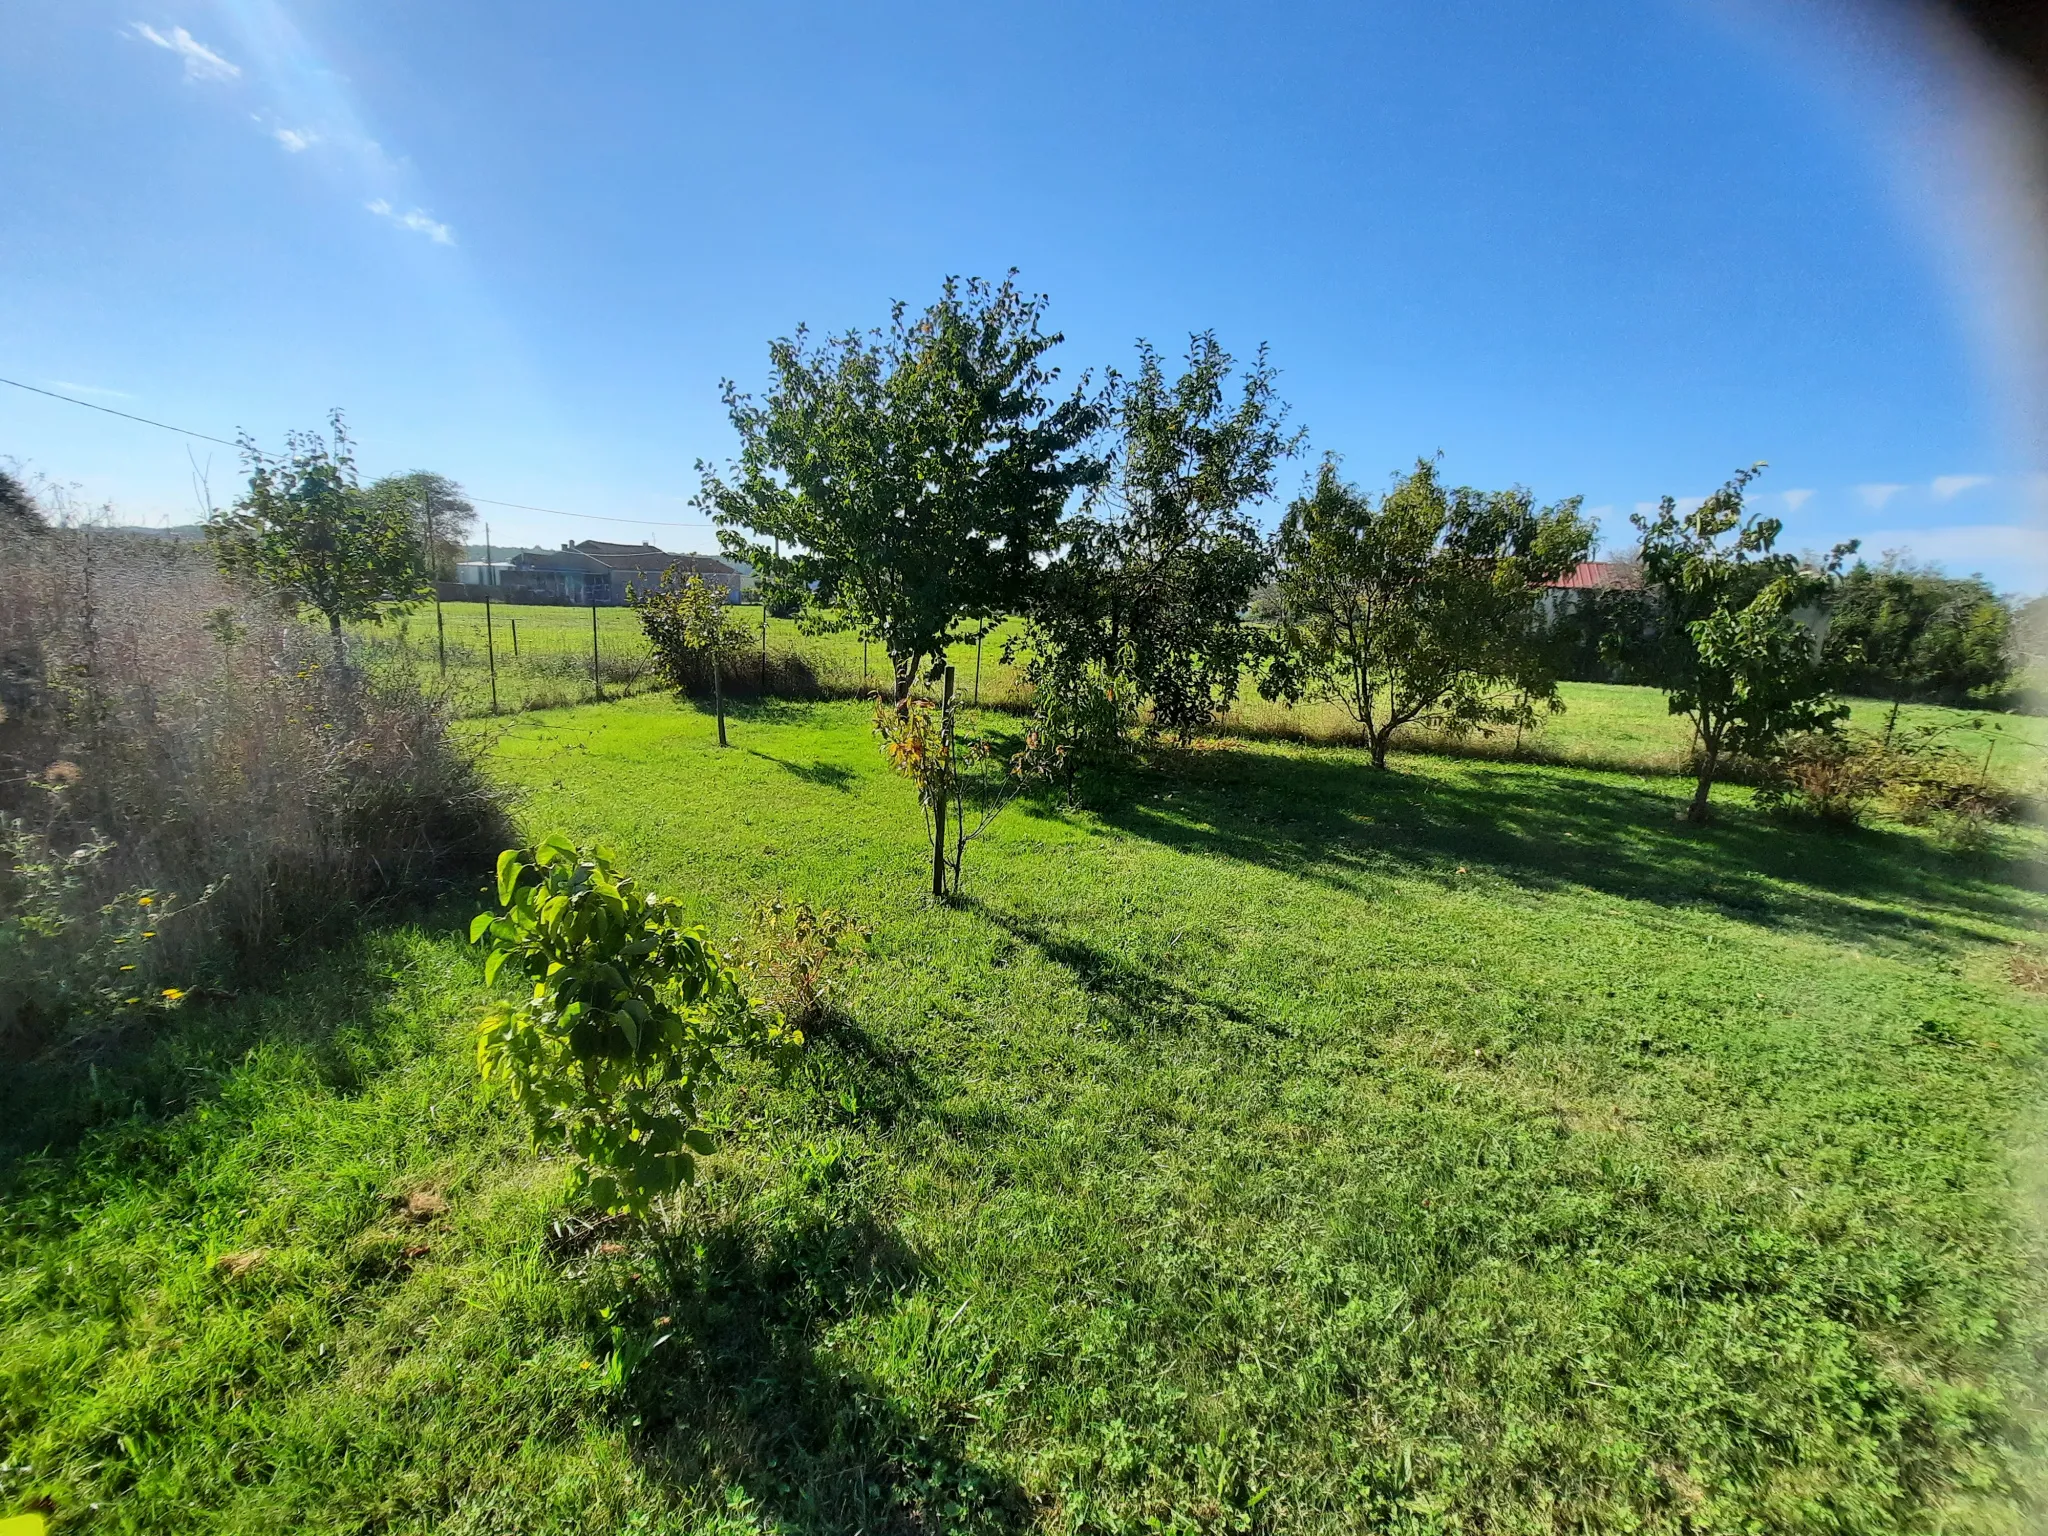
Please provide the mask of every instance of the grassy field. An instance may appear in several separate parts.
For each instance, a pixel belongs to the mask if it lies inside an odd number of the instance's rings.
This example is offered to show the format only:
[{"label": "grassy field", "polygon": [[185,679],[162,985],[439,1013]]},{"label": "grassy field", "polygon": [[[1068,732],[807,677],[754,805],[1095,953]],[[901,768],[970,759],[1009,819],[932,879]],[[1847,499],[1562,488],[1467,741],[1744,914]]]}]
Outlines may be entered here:
[{"label": "grassy field", "polygon": [[[633,610],[620,607],[597,608],[594,640],[591,608],[492,604],[448,603],[437,614],[431,606],[355,632],[379,664],[408,669],[429,683],[445,682],[459,714],[472,717],[592,702],[600,683],[607,697],[627,696],[658,687],[645,638]],[[861,641],[851,634],[807,634],[793,620],[770,617],[767,622],[768,650],[778,681],[786,676],[777,665],[786,658],[798,658],[809,683],[801,692],[851,698],[887,686],[888,663],[878,648],[865,655]],[[1001,662],[1003,629],[984,645],[981,657],[981,701],[994,706],[1021,705],[1028,697],[1020,674]],[[732,681],[736,694],[758,691],[762,611],[758,605],[735,605],[727,610],[733,624],[751,638]],[[975,691],[976,647],[966,643],[949,652],[964,697]]]},{"label": "grassy field", "polygon": [[912,791],[885,774],[856,703],[742,707],[724,753],[697,710],[653,697],[480,725],[528,826],[603,838],[725,936],[776,893],[849,906],[875,926],[868,961],[795,1080],[741,1079],[717,1101],[724,1143],[665,1250],[564,1206],[565,1167],[533,1156],[504,1109],[478,1100],[468,1042],[484,989],[455,928],[472,903],[369,926],[347,944],[281,955],[271,989],[182,1009],[166,1034],[1,1078],[0,1512],[47,1496],[67,1529],[373,1532],[1331,1531],[2020,1532],[2037,1517],[2042,1240],[2031,1216],[2048,1003],[2012,979],[2045,911],[2032,836],[1967,861],[1898,829],[1831,834],[1755,818],[1735,791],[1714,828],[1675,825],[1677,783],[1569,768],[1412,756],[1373,776],[1349,750],[1223,741],[1085,787],[1082,807],[1020,803],[969,856],[963,902],[929,904]]},{"label": "grassy field", "polygon": [[[358,631],[382,663],[408,668],[430,682],[445,678],[459,713],[473,717],[493,713],[489,661],[495,656],[498,712],[509,713],[592,701],[600,677],[608,697],[622,697],[658,687],[637,620],[628,608],[598,608],[594,668],[591,609],[494,604],[487,636],[483,604],[444,604],[439,637],[432,608]],[[1680,772],[1690,752],[1689,725],[1669,712],[1660,691],[1638,687],[1567,682],[1560,690],[1566,708],[1531,731],[1447,741],[1416,730],[1412,748],[1653,772]],[[1910,705],[1899,711],[1898,729],[1934,728],[1960,748],[1988,759],[1990,777],[2020,788],[2038,786],[2048,774],[2048,717]],[[824,697],[855,697],[885,686],[886,661],[850,634],[805,635],[793,620],[768,619],[770,661],[797,656]],[[1337,744],[1357,740],[1356,726],[1334,705],[1307,704],[1296,708],[1265,702],[1250,687],[1221,725],[1227,734]],[[1016,629],[1006,624],[985,643],[978,663],[974,645],[955,646],[950,654],[962,695],[994,707],[1022,707],[1030,696],[1021,674],[1001,661],[1002,640]],[[1860,699],[1852,703],[1852,725],[1881,732],[1890,705]],[[739,694],[756,688],[759,652],[751,646],[734,682]],[[761,631],[759,606],[731,608],[734,623],[754,637]]]}]

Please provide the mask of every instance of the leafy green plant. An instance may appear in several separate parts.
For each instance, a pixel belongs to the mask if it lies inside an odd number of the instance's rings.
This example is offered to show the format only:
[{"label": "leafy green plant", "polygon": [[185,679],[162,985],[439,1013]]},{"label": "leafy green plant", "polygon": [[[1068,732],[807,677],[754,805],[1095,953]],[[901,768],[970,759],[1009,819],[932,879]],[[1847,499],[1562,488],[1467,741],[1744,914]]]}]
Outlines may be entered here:
[{"label": "leafy green plant", "polygon": [[661,1197],[695,1180],[695,1158],[714,1149],[711,1137],[698,1122],[700,1093],[732,1057],[750,1057],[786,1068],[802,1045],[802,1033],[748,997],[740,970],[719,954],[702,928],[685,925],[676,899],[640,892],[609,849],[583,847],[554,832],[531,848],[505,850],[496,864],[499,911],[479,913],[470,926],[471,943],[488,944],[487,982],[510,963],[531,982],[530,995],[519,1005],[492,1009],[481,1022],[476,1056],[485,1084],[505,1084],[530,1118],[537,1145],[565,1145],[577,1155],[576,1190],[604,1208],[645,1218]]},{"label": "leafy green plant", "polygon": [[1028,770],[1057,780],[1071,801],[1079,768],[1109,760],[1128,750],[1138,717],[1137,686],[1119,678],[1111,668],[1081,658],[1071,651],[1049,648],[1029,657],[1022,666],[1032,690],[1032,714],[1023,761]]},{"label": "leafy green plant", "polygon": [[186,995],[185,987],[157,985],[149,953],[164,923],[184,911],[175,894],[137,886],[100,902],[90,893],[116,843],[97,834],[68,852],[57,849],[18,819],[0,814],[0,981],[19,1020],[103,1019],[125,1011],[177,1005]]},{"label": "leafy green plant", "polygon": [[758,908],[752,917],[757,949],[750,967],[767,980],[769,992],[792,1024],[810,1028],[825,1018],[834,986],[833,971],[848,958],[853,947],[865,943],[872,931],[850,914],[835,908],[813,908],[808,902],[775,900]]}]

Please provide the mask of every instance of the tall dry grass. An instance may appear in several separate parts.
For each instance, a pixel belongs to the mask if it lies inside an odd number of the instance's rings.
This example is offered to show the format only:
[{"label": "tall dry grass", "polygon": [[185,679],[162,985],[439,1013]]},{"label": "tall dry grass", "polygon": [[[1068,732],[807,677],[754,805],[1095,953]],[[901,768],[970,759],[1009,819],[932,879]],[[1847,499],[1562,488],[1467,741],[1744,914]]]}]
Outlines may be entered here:
[{"label": "tall dry grass", "polygon": [[204,549],[80,527],[0,537],[0,844],[0,1042],[18,1049],[81,1017],[170,1006],[199,986],[228,985],[282,942],[475,867],[503,842],[503,818],[474,757],[450,739],[441,705],[405,678],[373,674],[338,657],[329,638],[221,578]]}]

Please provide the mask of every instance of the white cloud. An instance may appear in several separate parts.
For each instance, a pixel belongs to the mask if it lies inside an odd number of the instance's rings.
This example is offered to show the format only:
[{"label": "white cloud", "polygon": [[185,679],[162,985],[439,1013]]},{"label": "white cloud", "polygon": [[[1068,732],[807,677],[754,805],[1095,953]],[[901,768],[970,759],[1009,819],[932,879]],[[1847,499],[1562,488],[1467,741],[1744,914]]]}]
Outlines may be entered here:
[{"label": "white cloud", "polygon": [[288,151],[294,153],[302,152],[313,145],[320,142],[320,135],[308,130],[297,130],[285,127],[276,127],[271,132],[271,136]]},{"label": "white cloud", "polygon": [[1931,483],[1932,493],[1936,500],[1947,501],[1964,492],[1991,482],[1991,476],[1979,475],[1952,475],[1936,477]]},{"label": "white cloud", "polygon": [[90,386],[71,381],[52,379],[43,381],[47,387],[73,394],[109,398],[132,399],[132,395],[127,392],[103,387]]},{"label": "white cloud", "polygon": [[240,77],[241,69],[198,41],[182,26],[173,26],[167,36],[143,22],[132,23],[132,36],[181,56],[187,79],[206,79],[229,80]]},{"label": "white cloud", "polygon": [[1905,485],[1889,483],[1862,484],[1855,488],[1865,504],[1874,509],[1881,509],[1898,493],[1906,489]]},{"label": "white cloud", "polygon": [[1813,495],[1814,491],[1810,488],[1789,489],[1782,493],[1788,511],[1796,513]]},{"label": "white cloud", "polygon": [[455,242],[449,226],[433,219],[417,207],[402,215],[385,199],[379,198],[365,204],[367,210],[392,222],[402,228],[427,235],[435,243],[452,246]]},{"label": "white cloud", "polygon": [[2036,528],[2015,524],[1982,524],[1939,527],[1877,530],[1863,537],[1864,550],[1909,550],[1916,559],[1934,561],[1952,573],[1982,572],[2000,589],[2032,593],[2048,590],[2048,536]]}]

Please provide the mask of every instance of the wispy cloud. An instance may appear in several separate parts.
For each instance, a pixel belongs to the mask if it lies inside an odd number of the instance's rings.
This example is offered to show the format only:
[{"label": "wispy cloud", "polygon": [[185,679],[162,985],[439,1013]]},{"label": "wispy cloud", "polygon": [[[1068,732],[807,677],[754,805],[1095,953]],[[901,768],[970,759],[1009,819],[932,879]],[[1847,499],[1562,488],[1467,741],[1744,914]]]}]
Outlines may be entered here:
[{"label": "wispy cloud", "polygon": [[1857,486],[1856,491],[1865,504],[1873,509],[1882,509],[1896,494],[1908,488],[1902,484],[1890,483],[1872,483]]},{"label": "wispy cloud", "polygon": [[1809,488],[1788,489],[1782,493],[1788,511],[1796,513],[1815,493]]},{"label": "wispy cloud", "polygon": [[1950,475],[1937,477],[1930,483],[1934,498],[1941,501],[1947,501],[1968,490],[1991,483],[1991,476],[1977,474],[1973,475]]},{"label": "wispy cloud", "polygon": [[74,394],[107,398],[130,399],[135,397],[127,392],[115,389],[86,385],[72,381],[53,379],[43,381],[48,388]]},{"label": "wispy cloud", "polygon": [[167,35],[142,22],[134,22],[130,35],[181,56],[187,79],[233,80],[241,76],[241,69],[197,40],[182,26],[173,26]]},{"label": "wispy cloud", "polygon": [[286,127],[276,127],[271,130],[271,136],[289,152],[300,153],[317,143],[321,142],[321,135],[309,130],[299,130]]},{"label": "wispy cloud", "polygon": [[364,205],[367,210],[405,229],[427,235],[434,243],[452,246],[455,242],[449,226],[433,219],[417,207],[406,213],[399,213],[386,199],[378,198]]}]

